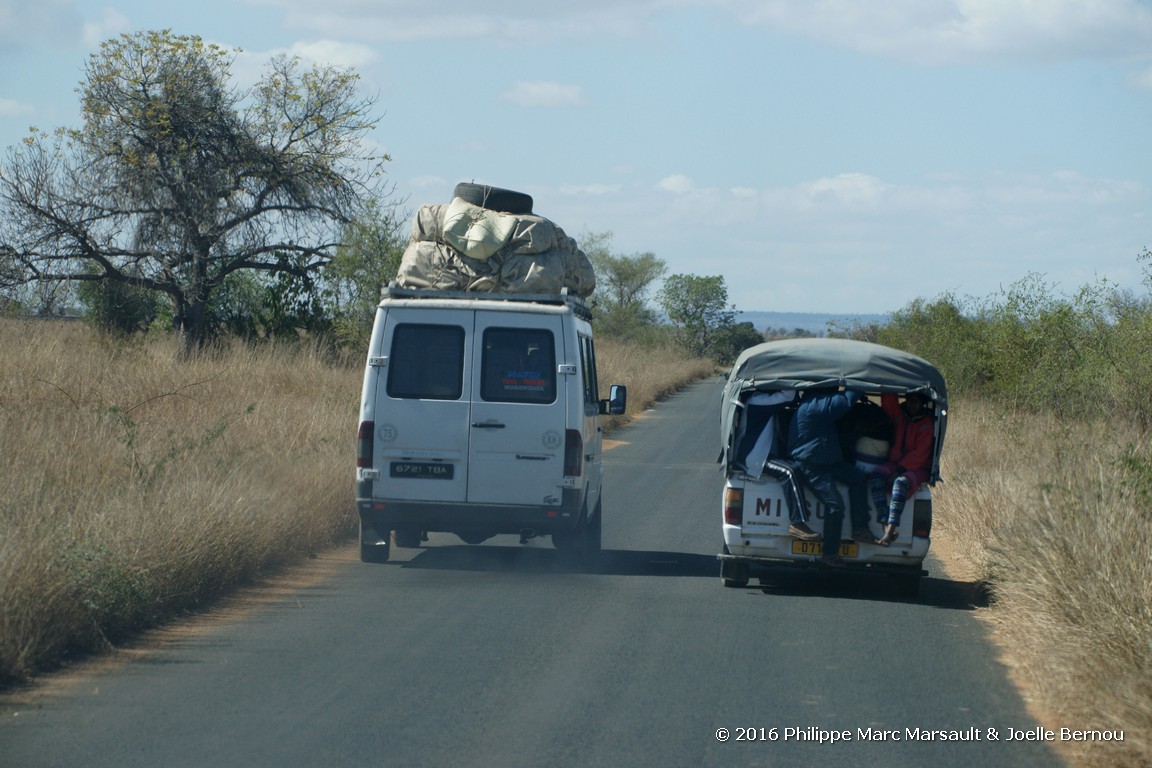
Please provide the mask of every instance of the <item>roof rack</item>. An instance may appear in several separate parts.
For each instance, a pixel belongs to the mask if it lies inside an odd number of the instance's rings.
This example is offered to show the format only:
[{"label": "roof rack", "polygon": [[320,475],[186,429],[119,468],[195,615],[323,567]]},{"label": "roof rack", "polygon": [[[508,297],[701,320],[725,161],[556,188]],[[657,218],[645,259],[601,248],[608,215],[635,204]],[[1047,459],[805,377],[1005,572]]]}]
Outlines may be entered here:
[{"label": "roof rack", "polygon": [[571,306],[576,315],[586,320],[591,320],[591,311],[584,299],[571,293],[567,287],[562,288],[559,292],[550,294],[540,293],[485,292],[414,288],[402,287],[392,282],[381,289],[381,298],[452,299],[527,302]]}]

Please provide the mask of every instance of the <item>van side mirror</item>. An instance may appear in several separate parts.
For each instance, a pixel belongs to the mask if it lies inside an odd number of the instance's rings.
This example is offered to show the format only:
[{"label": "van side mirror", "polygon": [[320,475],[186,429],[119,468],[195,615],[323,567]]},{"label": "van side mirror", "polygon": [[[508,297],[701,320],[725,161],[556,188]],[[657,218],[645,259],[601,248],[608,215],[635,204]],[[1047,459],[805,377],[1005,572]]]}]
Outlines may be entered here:
[{"label": "van side mirror", "polygon": [[610,390],[609,399],[600,401],[600,414],[621,415],[625,413],[627,401],[627,386],[615,384],[610,386]]}]

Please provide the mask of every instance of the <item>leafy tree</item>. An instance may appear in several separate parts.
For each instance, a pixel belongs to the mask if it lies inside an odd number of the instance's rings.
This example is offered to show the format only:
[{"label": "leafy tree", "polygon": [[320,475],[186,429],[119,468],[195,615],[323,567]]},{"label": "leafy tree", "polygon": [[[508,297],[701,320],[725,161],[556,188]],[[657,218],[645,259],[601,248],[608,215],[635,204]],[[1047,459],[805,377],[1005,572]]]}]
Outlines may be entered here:
[{"label": "leafy tree", "polygon": [[750,322],[739,322],[717,329],[713,344],[713,354],[717,361],[723,364],[729,364],[735,361],[741,352],[750,347],[762,343],[765,339],[764,335],[755,329],[754,325]]},{"label": "leafy tree", "polygon": [[85,309],[88,321],[106,333],[119,334],[129,334],[147,329],[157,317],[160,301],[156,293],[125,282],[84,282],[77,285],[77,297]]},{"label": "leafy tree", "polygon": [[734,307],[729,306],[727,292],[723,276],[699,276],[684,274],[676,274],[667,278],[657,296],[657,300],[664,309],[674,327],[677,341],[690,355],[702,355],[715,354],[714,348],[718,335],[733,326],[735,315]]},{"label": "leafy tree", "polygon": [[583,238],[584,248],[596,271],[597,277],[595,322],[599,332],[605,336],[633,340],[647,337],[658,324],[657,313],[647,305],[648,292],[653,282],[662,277],[667,270],[665,262],[649,251],[629,256],[610,253],[609,246],[612,234],[607,232],[588,235]]},{"label": "leafy tree", "polygon": [[378,203],[370,203],[362,216],[345,226],[342,242],[324,273],[324,296],[331,315],[337,340],[341,344],[360,349],[367,343],[382,288],[396,277],[407,241],[403,231],[403,217],[393,205],[382,208]]},{"label": "leafy tree", "polygon": [[210,339],[209,311],[213,294],[233,275],[247,270],[306,279],[331,261],[340,227],[356,218],[364,198],[376,199],[386,155],[371,156],[362,140],[377,121],[368,114],[375,100],[356,96],[357,75],[345,69],[316,66],[306,69],[294,58],[274,57],[256,86],[242,90],[228,85],[233,54],[193,36],[178,36],[168,31],[135,33],[106,41],[88,60],[80,90],[84,127],[47,134],[36,130],[20,145],[10,149],[0,172],[0,279],[22,281],[120,282],[166,295],[186,355]]}]

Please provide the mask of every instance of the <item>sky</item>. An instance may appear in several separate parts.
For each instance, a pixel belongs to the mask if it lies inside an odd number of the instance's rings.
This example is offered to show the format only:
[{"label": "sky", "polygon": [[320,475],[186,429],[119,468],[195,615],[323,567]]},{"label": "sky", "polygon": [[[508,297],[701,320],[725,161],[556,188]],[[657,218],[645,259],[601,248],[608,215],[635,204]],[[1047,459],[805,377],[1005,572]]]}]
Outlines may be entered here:
[{"label": "sky", "polygon": [[103,41],[123,33],[166,29],[239,50],[232,72],[240,84],[250,80],[278,53],[355,69],[380,118],[370,140],[391,157],[387,169],[395,200],[409,214],[426,203],[448,203],[456,182],[472,181],[529,193],[535,209],[577,239],[608,232],[614,255],[656,254],[672,274],[721,275],[736,310],[858,314],[889,313],[919,299],[987,300],[1030,277],[1065,295],[1103,281],[1143,295],[1152,263],[1140,257],[1152,244],[1152,0],[601,0],[564,3],[440,0],[243,0],[158,3],[153,0],[0,0],[0,154],[36,128],[80,127],[78,89],[86,60]]}]

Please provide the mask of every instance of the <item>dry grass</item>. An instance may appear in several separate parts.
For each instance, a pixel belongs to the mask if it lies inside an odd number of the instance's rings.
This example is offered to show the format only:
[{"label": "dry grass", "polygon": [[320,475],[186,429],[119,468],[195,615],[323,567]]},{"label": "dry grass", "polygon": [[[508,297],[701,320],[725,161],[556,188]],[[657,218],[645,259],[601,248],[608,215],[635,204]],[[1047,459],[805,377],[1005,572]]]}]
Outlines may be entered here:
[{"label": "dry grass", "polygon": [[993,626],[1006,661],[1049,728],[1124,731],[1124,743],[1066,744],[1074,764],[1089,766],[1152,766],[1152,514],[1136,483],[1119,466],[1124,455],[1137,455],[1146,463],[1150,452],[1136,431],[1121,424],[1066,424],[1047,417],[1000,412],[980,402],[955,404],[944,469],[946,484],[939,495],[936,519],[944,537],[966,543],[961,550],[970,568],[989,581],[993,602],[985,617]]},{"label": "dry grass", "polygon": [[598,376],[602,390],[599,396],[608,397],[607,387],[612,384],[625,384],[628,388],[628,413],[625,418],[611,417],[606,422],[606,430],[610,431],[643,410],[675,393],[686,384],[716,373],[716,367],[712,361],[703,358],[685,359],[680,352],[672,348],[634,346],[600,338],[596,343]]},{"label": "dry grass", "polygon": [[7,468],[0,508],[0,680],[17,678],[69,654],[91,650],[209,600],[221,591],[277,564],[317,550],[351,531],[354,511],[350,496],[358,388],[355,376],[306,353],[238,348],[186,365],[174,365],[174,348],[166,343],[111,344],[98,340],[82,325],[11,321],[0,324],[0,452]]},{"label": "dry grass", "polygon": [[[307,351],[235,346],[190,363],[176,364],[172,341],[107,342],[80,324],[0,319],[0,448],[6,470],[0,500],[0,686],[73,656],[95,651],[208,602],[237,585],[349,536],[355,527],[353,475],[357,410],[362,374],[358,361],[338,367]],[[632,414],[712,369],[708,361],[683,362],[671,351],[636,350],[605,343],[599,349],[602,382],[628,384]]]}]

